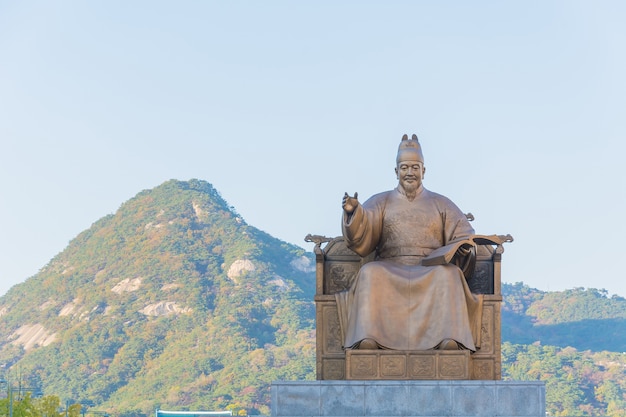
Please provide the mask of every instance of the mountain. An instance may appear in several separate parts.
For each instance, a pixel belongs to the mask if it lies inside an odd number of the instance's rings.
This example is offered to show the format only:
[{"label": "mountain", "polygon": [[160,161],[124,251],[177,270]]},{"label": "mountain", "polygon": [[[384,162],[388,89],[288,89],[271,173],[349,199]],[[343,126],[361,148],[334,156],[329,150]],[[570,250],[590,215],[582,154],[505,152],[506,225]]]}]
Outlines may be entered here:
[{"label": "mountain", "polygon": [[[209,183],[199,180],[181,181],[171,180],[153,189],[142,191],[112,214],[101,219],[79,235],[34,276],[0,297],[0,379],[9,379],[69,402],[93,404],[92,409],[126,417],[151,415],[156,408],[182,410],[243,410],[251,414],[269,414],[269,385],[272,380],[315,379],[314,295],[315,283],[313,255],[296,246],[280,241],[246,223]],[[503,284],[502,329],[503,379],[546,381],[547,410],[553,415],[626,415],[626,316],[626,300],[602,290],[577,288],[559,292],[543,292],[518,283]],[[6,415],[7,400],[0,398],[0,415]]]},{"label": "mountain", "polygon": [[201,409],[245,408],[252,413],[269,413],[269,383],[276,379],[314,379],[314,265],[312,255],[300,248],[276,239],[246,223],[209,183],[197,180],[184,182],[171,180],[153,189],[143,191],[120,207],[115,214],[104,217],[80,234],[32,278],[14,287],[0,299],[0,363],[28,379],[28,384],[40,386],[44,393],[53,393],[66,400],[96,403],[99,408],[120,415],[151,414],[156,408]]},{"label": "mountain", "polygon": [[502,333],[503,340],[518,344],[531,344],[539,341],[543,344],[548,345],[573,347],[579,350],[588,350],[597,351],[608,350],[618,352],[626,352],[626,299],[616,295],[609,297],[606,290],[578,288],[557,292],[545,292],[530,288],[520,283],[515,284],[503,284]]},{"label": "mountain", "polygon": [[603,416],[622,417],[626,415],[626,299],[615,295],[609,298],[606,290],[577,288],[558,292],[543,292],[516,282],[516,284],[503,284],[502,333],[502,378],[506,380],[540,380],[546,382],[546,408],[550,415],[573,416]]}]

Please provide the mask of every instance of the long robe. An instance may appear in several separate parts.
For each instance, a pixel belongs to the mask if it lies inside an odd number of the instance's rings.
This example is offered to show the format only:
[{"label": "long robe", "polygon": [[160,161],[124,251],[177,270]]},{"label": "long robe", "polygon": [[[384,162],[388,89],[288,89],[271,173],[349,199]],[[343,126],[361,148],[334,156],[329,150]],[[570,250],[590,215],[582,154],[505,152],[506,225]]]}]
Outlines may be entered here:
[{"label": "long robe", "polygon": [[399,188],[375,195],[361,205],[349,216],[344,213],[342,228],[344,237],[349,248],[364,257],[376,250],[376,260],[363,265],[349,290],[336,294],[345,348],[354,348],[365,338],[373,339],[383,348],[399,350],[424,350],[436,348],[444,339],[452,339],[474,352],[480,345],[480,330],[482,310],[482,296],[472,294],[461,270],[456,265],[422,266],[420,261],[435,249],[471,235],[475,232],[460,209],[446,197],[429,191],[420,186],[414,199],[410,201]]}]

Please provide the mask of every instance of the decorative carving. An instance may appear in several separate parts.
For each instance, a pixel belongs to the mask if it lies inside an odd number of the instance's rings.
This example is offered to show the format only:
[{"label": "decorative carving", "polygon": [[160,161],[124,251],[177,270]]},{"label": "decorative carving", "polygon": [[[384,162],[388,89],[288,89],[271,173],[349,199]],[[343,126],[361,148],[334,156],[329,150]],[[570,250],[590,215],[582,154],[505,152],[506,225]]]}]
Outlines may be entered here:
[{"label": "decorative carving", "polygon": [[469,379],[472,360],[468,351],[449,351],[445,352],[434,350],[414,352],[416,351],[370,350],[366,351],[350,350],[346,354],[347,373],[346,378],[350,380],[357,379],[367,380],[376,379],[412,380],[416,379],[445,380],[456,380]]},{"label": "decorative carving", "polygon": [[438,357],[440,362],[439,367],[439,374],[446,379],[455,379],[462,378],[466,373],[467,368],[467,364],[465,358],[456,356],[446,355],[442,355]]},{"label": "decorative carving", "polygon": [[419,355],[412,355],[410,358],[410,376],[416,379],[435,379],[436,377],[435,356]]},{"label": "decorative carving", "polygon": [[507,242],[512,243],[514,240],[514,238],[509,234],[505,235],[498,235],[498,236],[502,241],[503,243]]},{"label": "decorative carving", "polygon": [[329,262],[328,273],[328,281],[329,286],[328,291],[331,294],[345,290],[349,288],[357,274],[360,264],[352,262],[333,262]]},{"label": "decorative carving", "polygon": [[489,380],[493,379],[494,373],[494,360],[490,359],[475,359],[473,362],[474,379],[481,380]]},{"label": "decorative carving", "polygon": [[345,379],[345,361],[342,359],[325,359],[323,362],[323,369],[324,379],[329,380],[341,380]]},{"label": "decorative carving", "polygon": [[494,349],[493,342],[493,313],[493,306],[485,305],[483,309],[483,315],[481,329],[481,353],[492,353]]},{"label": "decorative carving", "polygon": [[338,315],[336,307],[324,307],[325,333],[325,353],[343,353],[341,337],[341,332]]},{"label": "decorative carving", "polygon": [[351,358],[351,373],[355,378],[372,379],[377,376],[376,367],[376,355],[356,355]]},{"label": "decorative carving", "polygon": [[327,236],[317,235],[307,234],[307,235],[304,240],[307,242],[311,242],[315,244],[318,248],[319,247],[324,243],[332,241],[333,238],[325,237]]},{"label": "decorative carving", "polygon": [[401,377],[405,375],[406,371],[406,356],[395,355],[393,356],[381,356],[381,376],[386,377]]},{"label": "decorative carving", "polygon": [[494,294],[493,281],[493,266],[492,262],[488,261],[477,261],[474,273],[472,277],[468,282],[468,287],[469,285],[471,291],[476,294]]}]

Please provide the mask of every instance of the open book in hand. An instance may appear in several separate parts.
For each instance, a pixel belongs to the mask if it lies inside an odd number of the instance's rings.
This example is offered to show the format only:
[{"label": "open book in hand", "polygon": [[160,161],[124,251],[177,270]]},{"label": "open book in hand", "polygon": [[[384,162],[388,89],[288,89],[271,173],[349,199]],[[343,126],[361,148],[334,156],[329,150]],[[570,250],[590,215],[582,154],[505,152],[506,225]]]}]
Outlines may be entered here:
[{"label": "open book in hand", "polygon": [[422,266],[428,266],[443,265],[451,262],[460,247],[464,246],[464,245],[473,247],[477,245],[500,245],[509,240],[510,236],[488,235],[473,235],[468,238],[451,243],[434,250],[429,255],[422,259]]}]

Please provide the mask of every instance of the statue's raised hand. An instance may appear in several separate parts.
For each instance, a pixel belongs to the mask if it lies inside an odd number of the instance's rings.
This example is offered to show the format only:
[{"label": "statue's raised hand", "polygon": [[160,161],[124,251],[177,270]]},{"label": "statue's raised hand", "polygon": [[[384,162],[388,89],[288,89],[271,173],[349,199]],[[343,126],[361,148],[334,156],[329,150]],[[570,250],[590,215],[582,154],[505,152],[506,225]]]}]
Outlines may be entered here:
[{"label": "statue's raised hand", "polygon": [[343,197],[342,204],[343,210],[349,215],[353,213],[356,208],[359,204],[358,198],[358,194],[356,191],[353,197],[348,195],[347,191]]}]

